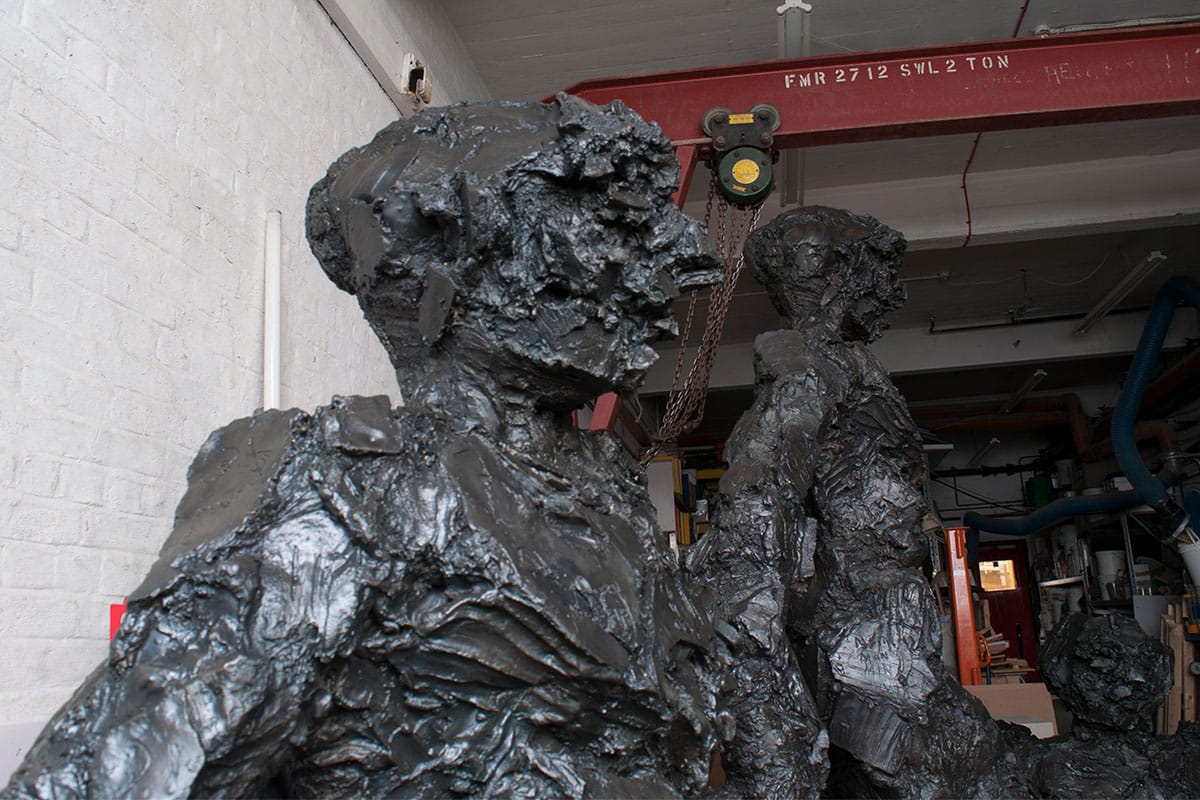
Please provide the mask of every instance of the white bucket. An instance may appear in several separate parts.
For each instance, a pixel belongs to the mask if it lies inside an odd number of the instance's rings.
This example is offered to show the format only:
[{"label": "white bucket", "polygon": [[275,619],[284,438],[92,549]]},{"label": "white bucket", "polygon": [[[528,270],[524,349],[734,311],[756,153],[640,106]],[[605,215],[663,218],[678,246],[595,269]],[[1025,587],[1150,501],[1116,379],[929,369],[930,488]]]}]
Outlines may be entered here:
[{"label": "white bucket", "polygon": [[1094,553],[1097,573],[1102,574],[1114,574],[1125,571],[1125,554],[1123,550],[1101,550]]},{"label": "white bucket", "polygon": [[1060,588],[1055,588],[1048,591],[1051,613],[1051,621],[1053,625],[1057,625],[1062,617],[1062,611],[1065,598],[1065,591]]},{"label": "white bucket", "polygon": [[1081,602],[1083,595],[1083,588],[1078,586],[1067,588],[1066,596],[1067,614],[1079,613],[1082,611],[1081,606]]},{"label": "white bucket", "polygon": [[1068,572],[1072,575],[1078,575],[1080,571],[1078,560],[1077,532],[1074,526],[1067,524],[1059,528],[1056,535],[1057,542],[1067,561]]},{"label": "white bucket", "polygon": [[1183,559],[1193,585],[1200,586],[1200,542],[1194,542],[1186,544],[1179,545],[1179,552]]}]

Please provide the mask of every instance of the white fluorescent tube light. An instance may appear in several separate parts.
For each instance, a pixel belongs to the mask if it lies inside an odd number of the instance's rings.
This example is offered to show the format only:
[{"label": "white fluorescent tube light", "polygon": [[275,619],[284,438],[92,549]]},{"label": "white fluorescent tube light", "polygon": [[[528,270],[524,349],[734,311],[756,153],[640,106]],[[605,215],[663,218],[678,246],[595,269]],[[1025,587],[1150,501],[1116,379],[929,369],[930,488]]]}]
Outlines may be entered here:
[{"label": "white fluorescent tube light", "polygon": [[968,461],[968,467],[975,467],[980,465],[984,459],[1000,442],[999,438],[992,437],[988,443],[975,452]]},{"label": "white fluorescent tube light", "polygon": [[1100,302],[1088,312],[1073,330],[1076,335],[1086,334],[1092,327],[1130,293],[1160,264],[1168,258],[1160,251],[1155,250],[1150,252],[1142,261],[1126,274]]},{"label": "white fluorescent tube light", "polygon": [[1001,409],[1001,414],[1008,414],[1046,377],[1047,371],[1038,368],[1025,382],[1025,383],[1010,396]]}]

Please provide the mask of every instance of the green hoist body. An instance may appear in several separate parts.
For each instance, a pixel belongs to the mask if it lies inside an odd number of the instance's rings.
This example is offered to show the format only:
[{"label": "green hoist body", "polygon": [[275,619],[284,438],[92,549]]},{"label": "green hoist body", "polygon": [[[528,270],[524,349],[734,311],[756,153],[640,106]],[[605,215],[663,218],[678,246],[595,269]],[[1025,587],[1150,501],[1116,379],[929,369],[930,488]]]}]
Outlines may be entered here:
[{"label": "green hoist body", "polygon": [[725,107],[714,108],[705,113],[702,122],[702,130],[712,138],[713,164],[719,189],[725,198],[739,205],[753,205],[761,202],[771,190],[774,176],[773,165],[778,153],[773,149],[773,133],[780,125],[779,110],[769,104],[762,103],[754,106],[746,113],[734,113]]}]

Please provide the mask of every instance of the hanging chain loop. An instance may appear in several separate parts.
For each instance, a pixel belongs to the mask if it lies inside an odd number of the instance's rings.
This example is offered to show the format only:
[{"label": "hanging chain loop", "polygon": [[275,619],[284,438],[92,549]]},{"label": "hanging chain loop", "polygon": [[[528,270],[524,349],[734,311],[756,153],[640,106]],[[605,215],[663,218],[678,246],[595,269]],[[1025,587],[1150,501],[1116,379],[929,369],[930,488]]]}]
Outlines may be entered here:
[{"label": "hanging chain loop", "polygon": [[717,205],[717,222],[715,227],[711,224],[717,181],[715,170],[710,181],[704,221],[711,238],[715,234],[715,247],[722,264],[722,281],[710,288],[705,327],[693,361],[682,387],[678,387],[690,335],[699,289],[691,291],[687,316],[682,334],[668,401],[658,433],[653,436],[650,445],[640,458],[642,466],[647,465],[664,446],[697,426],[702,419],[706,403],[708,386],[731,299],[744,266],[743,242],[757,224],[762,207],[761,203],[749,208],[736,209],[722,198]]},{"label": "hanging chain loop", "polygon": [[[676,357],[674,370],[670,386],[668,408],[663,418],[672,413],[671,408],[672,404],[678,405],[681,398],[677,391],[679,381],[686,358],[687,348],[692,330],[694,315],[701,289],[697,288],[689,292],[688,309],[681,334],[679,349]],[[711,230],[710,224],[714,202],[717,192],[716,181],[709,182],[704,219],[704,223],[706,232]],[[655,447],[649,457],[651,460],[659,448]],[[643,463],[649,463],[647,458]]]}]

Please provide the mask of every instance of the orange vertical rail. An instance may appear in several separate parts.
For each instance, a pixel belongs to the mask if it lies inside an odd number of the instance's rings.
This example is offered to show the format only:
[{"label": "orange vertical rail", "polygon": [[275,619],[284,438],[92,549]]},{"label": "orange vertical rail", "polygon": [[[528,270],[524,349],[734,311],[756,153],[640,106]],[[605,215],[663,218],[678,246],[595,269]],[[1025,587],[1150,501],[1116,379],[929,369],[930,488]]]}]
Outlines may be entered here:
[{"label": "orange vertical rail", "polygon": [[979,685],[983,683],[979,647],[971,595],[966,550],[966,527],[951,527],[946,529],[946,562],[960,679],[962,685]]}]

